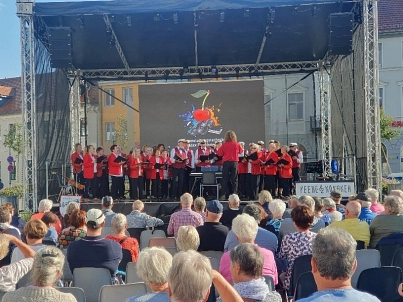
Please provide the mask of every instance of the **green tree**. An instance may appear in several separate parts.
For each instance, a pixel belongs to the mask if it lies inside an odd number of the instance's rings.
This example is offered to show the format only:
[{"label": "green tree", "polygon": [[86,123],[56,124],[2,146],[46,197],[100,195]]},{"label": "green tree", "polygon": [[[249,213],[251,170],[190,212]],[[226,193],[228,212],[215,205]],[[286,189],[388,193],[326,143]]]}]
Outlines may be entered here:
[{"label": "green tree", "polygon": [[118,119],[117,117],[117,122],[118,126],[115,130],[115,141],[118,145],[122,147],[123,150],[126,150],[128,146],[128,140],[127,123],[127,119],[119,115]]},{"label": "green tree", "polygon": [[381,138],[387,140],[392,140],[400,135],[402,133],[398,130],[392,127],[393,119],[392,117],[388,115],[384,112],[383,108],[380,108],[380,130]]},{"label": "green tree", "polygon": [[5,139],[3,145],[16,153],[17,153],[17,159],[21,153],[22,155],[23,149],[23,137],[22,124],[18,124],[14,124],[10,125],[10,129],[6,135],[4,135]]}]

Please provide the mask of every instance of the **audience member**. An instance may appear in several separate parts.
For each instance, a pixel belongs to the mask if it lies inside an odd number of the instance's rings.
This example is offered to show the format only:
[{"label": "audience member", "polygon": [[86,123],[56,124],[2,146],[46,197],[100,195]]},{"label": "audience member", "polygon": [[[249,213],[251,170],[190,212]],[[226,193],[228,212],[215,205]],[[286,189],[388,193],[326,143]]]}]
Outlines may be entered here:
[{"label": "audience member", "polygon": [[7,201],[4,205],[8,207],[12,216],[11,226],[15,227],[16,228],[22,233],[23,233],[23,229],[26,223],[22,218],[18,216],[18,213],[16,213],[14,207],[12,203],[8,202]]},{"label": "audience member", "polygon": [[[283,237],[288,234],[296,232],[297,230],[292,218],[286,218],[282,223],[280,229],[280,237]],[[317,233],[321,228],[325,227],[325,223],[324,220],[314,216],[313,220],[314,221],[310,223],[310,231]],[[315,203],[312,197],[308,196],[300,196],[299,200],[299,204],[302,205],[306,205],[311,209],[312,213],[314,213],[315,205]]]},{"label": "audience member", "polygon": [[138,257],[139,251],[139,244],[137,239],[126,236],[127,224],[126,216],[120,213],[113,216],[111,223],[112,228],[114,233],[105,237],[108,239],[113,240],[117,242],[121,245],[122,250],[128,250],[131,255],[131,262],[136,262]]},{"label": "audience member", "polygon": [[280,199],[275,199],[271,201],[269,205],[269,209],[272,214],[272,219],[267,223],[267,227],[272,226],[274,231],[278,234],[283,218],[284,212],[286,208],[286,204]]},{"label": "audience member", "polygon": [[105,217],[105,227],[110,227],[112,226],[111,222],[116,213],[112,211],[112,208],[114,204],[113,198],[110,196],[104,196],[101,201],[101,210]]},{"label": "audience member", "polygon": [[296,195],[292,195],[289,200],[288,203],[288,207],[285,211],[283,215],[283,219],[287,218],[291,218],[291,213],[294,208],[298,205],[299,205],[299,200],[300,196]]},{"label": "audience member", "polygon": [[[34,258],[31,272],[32,274],[32,285],[20,288],[15,291],[6,293],[2,300],[6,302],[28,301],[37,302],[57,302],[61,301],[66,302],[77,302],[76,298],[71,293],[63,293],[53,287],[58,280],[62,277],[63,268],[65,260],[65,257],[59,249],[53,246],[47,246],[37,252]],[[36,222],[41,220],[32,220]]]},{"label": "audience member", "polygon": [[199,251],[207,251],[211,250],[216,251],[224,251],[224,246],[227,235],[229,231],[227,227],[223,225],[220,221],[223,211],[223,205],[217,200],[212,200],[207,203],[207,207],[206,218],[204,225],[197,227],[197,231],[199,235],[200,239],[200,244],[198,248]]},{"label": "audience member", "polygon": [[69,229],[71,225],[70,220],[70,216],[73,212],[75,210],[79,210],[80,208],[80,204],[76,202],[71,202],[67,205],[66,209],[66,213],[63,218],[63,228],[62,232],[63,232]]},{"label": "audience member", "polygon": [[172,258],[171,254],[161,247],[149,247],[151,248],[146,248],[140,252],[136,266],[137,274],[147,285],[151,289],[151,293],[146,293],[148,294],[133,296],[125,301],[128,302],[161,301],[169,301],[168,292],[168,273],[172,265]]},{"label": "audience member", "polygon": [[181,226],[178,231],[178,236],[176,240],[177,244],[177,249],[180,251],[197,250],[200,244],[200,240],[199,235],[195,227],[191,226]]},{"label": "audience member", "polygon": [[325,198],[323,199],[325,211],[323,213],[324,215],[328,215],[331,223],[335,221],[341,221],[343,218],[343,214],[337,211],[335,202],[330,198]]},{"label": "audience member", "polygon": [[369,294],[358,291],[352,288],[351,283],[351,278],[355,271],[357,266],[356,253],[356,242],[352,236],[347,232],[343,230],[335,228],[326,228],[320,230],[313,244],[312,251],[312,258],[311,262],[313,275],[318,289],[318,291],[307,298],[298,300],[298,302],[321,302],[325,301],[340,302],[360,301],[371,302],[380,302],[377,298]]},{"label": "audience member", "polygon": [[[234,233],[239,243],[248,243],[255,244],[254,242],[258,231],[258,227],[257,222],[253,217],[245,213],[243,213],[235,218],[233,221],[233,226],[232,230]],[[274,254],[272,251],[259,246],[258,247],[262,253],[264,258],[264,262],[262,270],[262,275],[266,276],[270,276],[274,279],[274,284],[278,284],[277,275],[277,270],[276,263],[274,259]],[[225,252],[222,257],[220,261],[220,266],[219,271],[228,282],[232,282],[232,278],[230,272],[230,252]],[[274,234],[270,233],[271,234],[275,236]]]},{"label": "audience member", "polygon": [[361,207],[361,212],[358,218],[361,221],[363,221],[370,225],[372,221],[377,215],[378,214],[374,213],[370,210],[371,204],[370,196],[366,193],[359,193],[356,197],[356,201],[360,203]]},{"label": "audience member", "polygon": [[231,274],[235,289],[245,301],[260,301],[281,302],[282,300],[280,295],[276,292],[269,289],[268,285],[262,275],[262,271],[264,263],[264,259],[262,254],[258,247],[252,244],[246,243],[242,243],[230,251],[231,269]]},{"label": "audience member", "polygon": [[309,230],[314,220],[314,214],[312,208],[307,205],[300,204],[292,212],[292,220],[296,227],[296,231],[285,235],[282,240],[280,251],[278,258],[287,260],[287,270],[279,276],[285,288],[289,289],[290,283],[290,279],[295,259],[300,256],[312,254],[312,244],[317,234]]},{"label": "audience member", "polygon": [[105,268],[109,270],[113,277],[118,268],[118,265],[122,258],[122,250],[120,244],[114,241],[106,239],[101,235],[104,224],[105,217],[100,209],[90,209],[86,214],[85,220],[87,228],[87,236],[82,240],[71,242],[68,247],[67,258],[72,273],[75,268],[86,267]]},{"label": "audience member", "polygon": [[206,211],[205,213],[206,205],[206,200],[202,197],[197,197],[194,201],[194,211],[202,216],[204,222],[206,219]]},{"label": "audience member", "polygon": [[389,196],[395,196],[400,197],[403,201],[403,191],[401,190],[392,190],[389,192]]},{"label": "audience member", "polygon": [[25,259],[19,261],[11,264],[0,267],[0,292],[13,291],[17,282],[26,274],[31,270],[35,251],[26,244],[16,237],[8,234],[0,234],[0,260],[7,256],[9,253],[9,248],[10,244],[12,244],[19,248]]},{"label": "audience member", "polygon": [[50,212],[48,212],[44,214],[41,220],[44,222],[47,228],[48,229],[46,235],[45,233],[45,238],[48,239],[52,240],[57,246],[58,242],[58,235],[54,227],[57,222],[57,217],[54,213]]},{"label": "audience member", "polygon": [[140,228],[155,227],[164,225],[164,223],[161,219],[147,215],[146,213],[143,213],[144,209],[144,203],[140,200],[136,200],[135,202],[134,200],[132,207],[132,211],[130,214],[126,216],[128,225],[128,228]]},{"label": "audience member", "polygon": [[323,212],[325,207],[322,198],[318,197],[313,197],[313,199],[315,203],[314,212],[314,216],[321,219],[325,222],[325,226],[327,226],[330,224],[331,220],[328,214],[324,214]]},{"label": "audience member", "polygon": [[[32,215],[30,219],[32,220],[36,219],[41,220],[41,219],[44,214],[44,213],[52,211],[53,203],[51,200],[47,199],[43,199],[39,202],[38,209],[39,213],[35,214]],[[55,226],[55,228],[58,234],[60,234],[62,230],[62,226],[60,221],[58,217]]]},{"label": "audience member", "polygon": [[59,248],[63,249],[68,247],[71,242],[77,241],[87,236],[86,220],[86,212],[82,210],[76,209],[71,214],[69,219],[71,224],[71,226],[62,232],[59,237]]},{"label": "audience member", "polygon": [[345,207],[342,203],[341,205],[342,195],[341,191],[335,190],[330,193],[330,198],[335,202],[336,206],[336,210],[342,214],[344,217],[344,207]]},{"label": "audience member", "polygon": [[380,214],[384,212],[385,210],[383,205],[379,203],[379,191],[373,188],[370,188],[365,191],[365,192],[370,198],[371,205],[370,208],[371,212],[372,212],[379,215]]},{"label": "audience member", "polygon": [[230,229],[232,228],[232,222],[234,218],[238,215],[242,213],[242,211],[240,208],[240,200],[238,195],[236,194],[231,194],[228,199],[228,209],[224,210],[222,216],[220,220],[221,223],[226,226]]},{"label": "audience member", "polygon": [[379,215],[374,218],[370,226],[370,232],[371,236],[369,248],[375,248],[379,240],[383,237],[395,232],[403,232],[403,215],[401,215],[403,210],[403,201],[400,197],[394,196],[387,196],[384,201],[385,215]]},{"label": "audience member", "polygon": [[176,212],[171,215],[167,231],[167,235],[173,236],[177,239],[178,230],[180,226],[185,225],[191,225],[197,227],[203,225],[203,219],[201,215],[191,210],[191,207],[193,202],[193,198],[191,194],[185,192],[180,198],[180,203],[182,208],[180,211]]},{"label": "audience member", "polygon": [[269,203],[273,200],[272,196],[270,192],[266,190],[262,190],[258,195],[258,201],[259,203],[263,208],[265,212],[269,217],[270,220],[272,217],[272,215],[269,209]]},{"label": "audience member", "polygon": [[270,219],[268,214],[266,213],[264,209],[259,202],[254,202],[253,204],[257,207],[259,208],[260,212],[260,216],[258,220],[258,223],[260,227],[265,228],[265,227],[267,223]]},{"label": "audience member", "polygon": [[[276,235],[269,231],[263,228],[259,227],[254,243],[258,245],[259,247],[264,248],[276,253],[278,245],[278,239]],[[261,209],[254,204],[250,203],[243,208],[243,213],[247,214],[253,217],[259,225],[260,219]],[[228,233],[224,246],[224,252],[230,251],[234,246],[238,245],[238,241],[234,232],[231,229]]]},{"label": "audience member", "polygon": [[12,235],[20,239],[21,237],[21,233],[18,228],[15,227],[10,224],[12,220],[12,215],[9,209],[6,205],[1,205],[0,208],[0,233]]},{"label": "audience member", "polygon": [[[36,252],[47,246],[42,244],[42,241],[45,236],[47,232],[47,228],[44,222],[40,220],[34,219],[36,220],[31,220],[26,224],[24,228],[24,232],[26,236],[27,244]],[[11,259],[11,263],[17,262],[25,258],[25,257],[21,250],[17,246],[12,253]]]},{"label": "audience member", "polygon": [[356,241],[362,241],[365,243],[365,247],[367,247],[369,243],[370,239],[370,234],[369,227],[368,223],[364,221],[360,221],[358,218],[360,214],[361,208],[361,204],[357,201],[351,201],[346,204],[345,210],[345,220],[333,222],[330,226],[331,227],[343,229],[349,233]]}]

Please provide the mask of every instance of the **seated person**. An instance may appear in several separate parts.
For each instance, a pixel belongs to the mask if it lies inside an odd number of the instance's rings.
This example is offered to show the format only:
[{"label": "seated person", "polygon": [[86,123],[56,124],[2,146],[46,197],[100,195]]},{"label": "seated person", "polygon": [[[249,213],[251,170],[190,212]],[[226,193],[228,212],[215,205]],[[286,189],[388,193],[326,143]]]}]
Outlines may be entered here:
[{"label": "seated person", "polygon": [[[255,244],[255,238],[257,234],[258,230],[258,226],[257,222],[253,217],[249,215],[244,213],[236,217],[233,221],[233,226],[232,230],[234,233],[239,243],[248,243]],[[277,275],[277,269],[275,261],[273,252],[262,247],[258,246],[259,249],[263,255],[264,260],[264,264],[262,268],[262,276],[270,276],[273,278],[274,284],[278,284]],[[232,282],[232,278],[230,272],[231,265],[230,258],[230,252],[225,252],[222,257],[220,261],[219,271],[228,282]],[[274,236],[274,234],[270,233]]]},{"label": "seated person", "polygon": [[177,244],[177,249],[180,251],[184,251],[193,250],[197,251],[200,244],[200,240],[199,235],[195,227],[191,226],[181,226],[178,231],[178,236],[176,240]]},{"label": "seated person", "polygon": [[126,302],[158,301],[169,301],[168,294],[168,273],[172,265],[172,258],[171,254],[161,247],[150,247],[141,251],[136,266],[137,274],[147,285],[151,289],[152,293],[148,293],[143,295],[136,295],[126,300]]},{"label": "seated person", "polygon": [[[46,212],[50,212],[51,211],[53,206],[53,202],[51,200],[47,199],[43,199],[39,202],[38,209],[39,213],[33,214],[30,219],[32,220],[34,219],[38,219],[40,220]],[[60,234],[62,230],[62,225],[58,217],[57,216],[57,221],[55,225],[55,228],[58,234]]]},{"label": "seated person", "polygon": [[34,258],[31,273],[32,271],[32,278],[33,284],[29,286],[20,288],[15,291],[13,291],[6,293],[2,300],[6,302],[23,301],[32,301],[34,302],[45,301],[52,302],[50,301],[77,302],[76,298],[71,293],[62,293],[53,287],[60,278],[64,265],[65,257],[61,251],[57,247],[51,246],[46,246],[37,252]]},{"label": "seated person", "polygon": [[122,259],[122,249],[119,243],[115,241],[107,239],[102,236],[102,229],[104,226],[104,222],[105,218],[101,210],[97,209],[90,209],[86,214],[85,220],[87,228],[87,235],[81,240],[71,242],[68,247],[67,254],[67,258],[72,274],[75,268],[88,267],[101,268],[105,268],[109,270],[112,276],[114,276],[118,268],[118,264]]},{"label": "seated person", "polygon": [[228,199],[228,209],[224,210],[222,216],[220,220],[221,223],[231,229],[232,225],[232,220],[238,215],[242,213],[242,209],[240,209],[240,200],[238,195],[236,194],[231,194]]},{"label": "seated person", "polygon": [[12,215],[9,209],[6,205],[1,205],[0,208],[0,232],[6,234],[12,235],[20,239],[21,239],[21,232],[15,227],[11,225],[12,217]]},{"label": "seated person", "polygon": [[272,226],[273,231],[277,233],[278,233],[282,222],[283,220],[283,216],[286,208],[286,204],[282,200],[278,199],[273,199],[269,204],[269,208],[273,218],[267,222],[266,228],[269,230],[268,226]]},{"label": "seated person", "polygon": [[83,238],[87,235],[87,229],[85,220],[86,216],[86,212],[82,210],[76,209],[71,214],[69,217],[70,223],[70,227],[63,230],[59,237],[59,248],[63,249],[68,247],[71,242],[77,241]]},{"label": "seated person", "polygon": [[194,211],[202,216],[204,222],[206,218],[206,211],[205,213],[206,206],[206,202],[205,198],[201,197],[196,197],[194,201]]},{"label": "seated person", "polygon": [[75,210],[79,210],[80,208],[80,204],[76,202],[71,202],[67,205],[66,209],[66,213],[63,218],[63,228],[62,232],[69,230],[71,226],[70,220],[70,216],[73,212]]},{"label": "seated person", "polygon": [[325,198],[323,199],[324,207],[325,211],[323,211],[323,214],[328,216],[330,221],[329,220],[329,224],[330,224],[335,221],[340,221],[343,219],[343,215],[341,212],[337,211],[336,204],[331,198]]},{"label": "seated person", "polygon": [[47,234],[46,232],[45,239],[47,239],[52,240],[57,246],[58,242],[58,235],[54,227],[57,221],[57,216],[51,212],[48,212],[44,214],[41,220],[44,222],[48,229]]},{"label": "seated person", "polygon": [[26,223],[22,218],[18,216],[18,213],[16,213],[14,207],[12,203],[8,202],[7,202],[3,205],[6,205],[9,209],[12,216],[11,226],[12,226],[18,229],[22,234],[23,230],[23,229]]},{"label": "seated person", "polygon": [[143,228],[160,226],[164,225],[164,222],[160,219],[153,217],[150,216],[145,213],[143,213],[144,209],[144,203],[140,200],[136,200],[135,202],[134,200],[132,207],[132,212],[125,218],[127,218],[128,228]]}]

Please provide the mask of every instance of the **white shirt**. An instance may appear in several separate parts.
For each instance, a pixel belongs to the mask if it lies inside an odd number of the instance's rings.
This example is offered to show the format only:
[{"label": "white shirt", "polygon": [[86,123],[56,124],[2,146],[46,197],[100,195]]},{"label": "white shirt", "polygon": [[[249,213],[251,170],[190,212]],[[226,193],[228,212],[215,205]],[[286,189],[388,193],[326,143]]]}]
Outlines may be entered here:
[{"label": "white shirt", "polygon": [[297,162],[301,164],[302,162],[303,164],[303,154],[300,150],[296,149],[296,152],[299,151],[299,153],[297,157]]}]

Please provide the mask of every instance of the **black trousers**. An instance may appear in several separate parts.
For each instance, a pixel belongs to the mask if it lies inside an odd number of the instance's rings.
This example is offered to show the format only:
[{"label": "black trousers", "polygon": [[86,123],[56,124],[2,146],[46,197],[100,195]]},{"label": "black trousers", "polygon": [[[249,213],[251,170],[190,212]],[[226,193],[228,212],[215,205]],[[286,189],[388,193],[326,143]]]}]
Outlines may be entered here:
[{"label": "black trousers", "polygon": [[247,194],[247,174],[245,173],[241,174],[238,174],[239,190],[239,192],[242,194],[240,195],[246,196]]},{"label": "black trousers", "polygon": [[[237,193],[236,191],[238,187],[238,162],[233,162],[227,161],[223,163],[222,176],[222,180],[221,184],[222,188],[222,192],[228,199],[228,196],[232,194]],[[228,185],[228,182],[232,183],[231,184],[231,191]]]},{"label": "black trousers", "polygon": [[117,176],[111,176],[112,181],[111,190],[111,194],[113,199],[117,199],[123,196],[124,196],[124,190],[122,193],[122,184],[123,182],[123,187],[124,189],[123,177]]},{"label": "black trousers", "polygon": [[257,200],[258,196],[259,188],[260,175],[258,175],[248,174],[250,179],[249,184],[249,197],[253,200]]},{"label": "black trousers", "polygon": [[162,196],[162,182],[160,178],[159,172],[157,172],[156,175],[156,179],[153,179],[152,182],[152,187],[151,192],[152,190],[152,195],[158,198],[161,198]]},{"label": "black trousers", "polygon": [[122,181],[120,183],[119,196],[120,198],[124,198],[125,196],[125,180],[126,176],[124,175],[123,174]]},{"label": "black trousers", "polygon": [[98,197],[97,196],[97,177],[95,176],[91,179],[85,179],[85,187],[84,198],[90,198],[89,192],[91,187],[92,194],[92,198]]},{"label": "black trousers", "polygon": [[270,192],[274,199],[275,195],[275,191],[277,186],[276,185],[276,176],[274,175],[265,175],[264,178],[264,189]]},{"label": "black trousers", "polygon": [[139,176],[138,178],[129,178],[130,188],[130,198],[133,199],[142,199],[144,198],[143,193],[144,185],[144,181],[143,176]]},{"label": "black trousers", "polygon": [[145,193],[146,197],[151,195],[150,187],[151,183],[151,179],[149,178],[145,178],[145,182],[144,180],[145,186]]},{"label": "black trousers", "polygon": [[172,197],[175,198],[179,198],[181,193],[182,193],[185,171],[184,169],[172,168]]},{"label": "black trousers", "polygon": [[300,168],[298,167],[294,167],[296,168],[292,168],[293,181],[295,184],[295,181],[299,181],[300,179],[299,172]]},{"label": "black trousers", "polygon": [[[73,173],[74,178],[74,182],[75,181],[83,185],[85,185],[85,181],[83,176],[83,172],[79,173]],[[77,194],[82,195],[84,194],[84,190],[78,189],[77,190]]]},{"label": "black trousers", "polygon": [[293,178],[280,178],[281,188],[282,186],[283,190],[282,195],[285,196],[289,196],[291,195],[292,179]]},{"label": "black trousers", "polygon": [[97,177],[97,192],[98,198],[102,199],[104,196],[108,196],[110,195],[109,188],[109,179],[106,170],[101,171],[103,172],[101,176],[99,177]]},{"label": "black trousers", "polygon": [[184,178],[183,183],[182,194],[185,193],[189,192],[191,187],[190,182],[190,175],[191,171],[185,170],[184,173]]},{"label": "black trousers", "polygon": [[169,197],[169,179],[163,179],[162,182],[161,186],[162,188],[162,196],[165,198]]},{"label": "black trousers", "polygon": [[259,178],[259,188],[258,192],[262,191],[264,188],[264,175],[261,174]]}]

